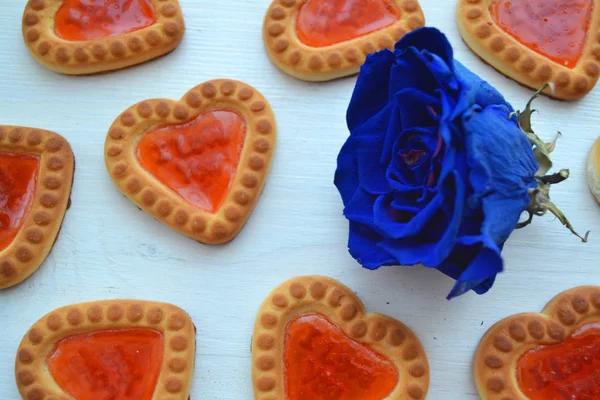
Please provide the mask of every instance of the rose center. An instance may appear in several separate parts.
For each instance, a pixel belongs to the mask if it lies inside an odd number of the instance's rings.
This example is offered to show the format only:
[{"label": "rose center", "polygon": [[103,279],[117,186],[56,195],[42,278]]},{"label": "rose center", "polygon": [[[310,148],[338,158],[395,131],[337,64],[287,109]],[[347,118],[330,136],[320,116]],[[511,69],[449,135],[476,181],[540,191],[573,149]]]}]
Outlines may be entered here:
[{"label": "rose center", "polygon": [[75,41],[91,40],[123,34],[144,28],[156,23],[156,15],[150,0],[63,0],[60,7],[55,15],[55,31],[58,36],[66,40]]},{"label": "rose center", "polygon": [[284,354],[287,400],[381,400],[389,395],[398,382],[398,373],[393,363],[371,348],[350,338],[339,327],[320,314],[313,313],[300,316],[290,322],[286,329]]},{"label": "rose center", "polygon": [[414,166],[420,163],[428,154],[428,150],[423,140],[420,136],[412,135],[407,137],[407,141],[404,146],[404,148],[400,150],[399,154],[403,161],[407,166]]},{"label": "rose center", "polygon": [[600,398],[600,324],[595,323],[584,326],[560,344],[539,347],[524,354],[518,362],[517,377],[522,392],[531,400],[564,399],[595,399]]},{"label": "rose center", "polygon": [[492,3],[490,11],[494,19],[499,26],[521,43],[533,50],[564,66],[571,68],[575,67],[581,56],[592,14],[593,0],[496,0]]},{"label": "rose center", "polygon": [[400,14],[392,0],[307,0],[301,7],[297,17],[296,29],[299,39],[305,44],[312,47],[323,47],[353,39],[383,28],[399,20]]},{"label": "rose center", "polygon": [[28,154],[22,154],[0,153],[0,251],[6,248],[13,241],[22,225],[31,207],[36,187],[39,167],[39,156]]},{"label": "rose center", "polygon": [[179,125],[163,126],[145,134],[140,141],[137,148],[137,156],[142,166],[164,184],[191,204],[213,213],[218,211],[232,184],[245,140],[246,126],[243,117],[237,112],[225,109],[214,109],[201,114],[193,121]]},{"label": "rose center", "polygon": [[405,163],[410,166],[417,164],[426,154],[426,152],[421,150],[408,149],[401,156]]},{"label": "rose center", "polygon": [[164,346],[162,333],[151,329],[124,329],[120,330],[104,330],[72,335],[59,340],[47,359],[47,365],[54,379],[62,389],[78,400],[104,400],[109,399],[132,400],[148,400],[152,398],[162,363]]}]

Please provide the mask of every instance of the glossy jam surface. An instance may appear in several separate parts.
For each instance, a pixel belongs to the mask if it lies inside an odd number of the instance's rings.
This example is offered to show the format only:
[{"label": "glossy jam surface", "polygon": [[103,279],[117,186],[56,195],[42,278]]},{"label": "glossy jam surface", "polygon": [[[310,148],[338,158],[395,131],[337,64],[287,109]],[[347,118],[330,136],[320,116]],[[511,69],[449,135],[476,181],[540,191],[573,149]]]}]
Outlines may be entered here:
[{"label": "glossy jam surface", "polygon": [[524,354],[518,362],[517,373],[518,382],[522,392],[531,400],[591,400],[600,399],[600,324],[590,324],[581,328],[563,342],[559,344],[539,347]]},{"label": "glossy jam surface", "polygon": [[71,41],[78,41],[93,40],[123,34],[144,28],[156,22],[155,12],[150,0],[63,0],[62,4],[55,15],[55,33],[63,39]]},{"label": "glossy jam surface", "polygon": [[38,156],[29,154],[22,154],[0,153],[0,251],[6,248],[15,238],[27,215],[30,210],[36,187],[40,160]]},{"label": "glossy jam surface", "polygon": [[561,65],[571,68],[575,67],[581,56],[591,18],[593,6],[593,0],[495,0],[491,7],[491,14],[498,25],[504,30],[524,45]]},{"label": "glossy jam surface", "polygon": [[286,329],[284,356],[287,400],[380,400],[386,398],[395,387],[398,381],[398,373],[394,365],[386,358],[368,346],[355,341],[349,337],[336,325],[320,314],[305,314],[291,321]]},{"label": "glossy jam surface", "polygon": [[48,357],[47,364],[54,379],[62,389],[78,400],[151,400],[162,364],[164,346],[162,333],[151,329],[121,329],[96,331],[68,336],[60,340]]},{"label": "glossy jam surface", "polygon": [[393,0],[307,0],[301,7],[297,18],[296,29],[299,39],[305,44],[312,47],[324,47],[356,38],[378,30],[390,25],[399,19],[400,15]]},{"label": "glossy jam surface", "polygon": [[205,112],[187,124],[165,126],[144,134],[138,145],[137,156],[142,166],[164,184],[190,203],[209,212],[217,212],[225,198],[233,181],[244,143],[246,131],[246,125],[242,116],[233,110],[223,109],[216,109]]}]

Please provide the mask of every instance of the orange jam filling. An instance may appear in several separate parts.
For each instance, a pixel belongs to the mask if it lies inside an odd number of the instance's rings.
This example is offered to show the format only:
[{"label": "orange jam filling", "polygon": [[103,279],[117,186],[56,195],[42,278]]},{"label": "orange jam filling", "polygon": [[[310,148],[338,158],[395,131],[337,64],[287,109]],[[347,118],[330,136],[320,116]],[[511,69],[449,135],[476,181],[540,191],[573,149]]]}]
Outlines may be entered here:
[{"label": "orange jam filling", "polygon": [[350,338],[336,325],[320,314],[305,314],[291,321],[286,329],[284,354],[287,400],[380,400],[386,398],[396,386],[399,378],[394,364],[373,349]]},{"label": "orange jam filling", "polygon": [[522,44],[556,62],[569,68],[574,68],[581,56],[592,14],[593,0],[495,0],[491,7],[491,14],[498,25]]},{"label": "orange jam filling", "polygon": [[163,358],[163,336],[161,332],[149,329],[122,329],[120,330],[104,330],[72,335],[59,340],[47,359],[47,364],[54,379],[63,390],[78,400],[151,400],[159,374]]},{"label": "orange jam filling", "polygon": [[400,18],[400,14],[393,0],[307,0],[301,7],[298,14],[296,25],[297,34],[302,43],[312,47],[323,47],[350,40],[381,29],[394,23]]},{"label": "orange jam filling", "polygon": [[164,184],[190,203],[212,213],[217,212],[224,200],[232,184],[245,140],[246,126],[244,119],[238,112],[226,109],[214,109],[201,114],[194,120],[185,124],[160,127],[145,134],[140,141],[137,148],[137,156],[142,166]]},{"label": "orange jam filling", "polygon": [[541,346],[526,353],[519,360],[517,370],[518,382],[522,392],[531,400],[591,400],[600,398],[600,324],[590,324],[581,328],[563,342],[555,345]]},{"label": "orange jam filling", "polygon": [[55,15],[55,33],[63,39],[73,41],[85,41],[120,35],[148,27],[156,22],[156,15],[150,0],[63,0],[60,7]]},{"label": "orange jam filling", "polygon": [[0,153],[0,251],[6,248],[13,241],[21,227],[31,207],[37,182],[40,159],[38,155],[24,154]]}]

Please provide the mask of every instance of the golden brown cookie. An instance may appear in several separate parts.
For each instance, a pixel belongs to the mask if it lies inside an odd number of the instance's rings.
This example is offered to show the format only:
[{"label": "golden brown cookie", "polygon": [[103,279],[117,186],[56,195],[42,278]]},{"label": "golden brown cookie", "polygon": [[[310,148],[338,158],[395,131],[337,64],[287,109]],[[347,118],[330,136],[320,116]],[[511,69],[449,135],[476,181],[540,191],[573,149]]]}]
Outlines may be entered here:
[{"label": "golden brown cookie", "polygon": [[98,73],[123,68],[142,63],[165,54],[176,48],[181,41],[184,33],[184,21],[178,0],[113,0],[109,2],[101,0],[29,0],[23,14],[22,29],[25,44],[35,59],[46,67],[56,72],[72,75],[81,75]]},{"label": "golden brown cookie", "polygon": [[113,398],[123,400],[188,400],[195,355],[195,328],[191,319],[182,309],[169,304],[135,300],[107,300],[71,305],[54,310],[35,323],[24,337],[17,352],[15,372],[18,388],[23,399]]},{"label": "golden brown cookie", "polygon": [[257,90],[241,82],[230,80],[213,80],[193,88],[179,101],[164,99],[147,100],[130,107],[117,118],[108,132],[105,147],[105,162],[114,184],[139,207],[170,227],[200,242],[214,244],[230,241],[239,233],[258,201],[266,180],[276,145],[277,129],[274,115],[268,102]]},{"label": "golden brown cookie", "polygon": [[252,343],[252,371],[255,400],[285,399],[290,400],[344,398],[350,393],[356,398],[367,400],[381,399],[394,400],[425,399],[428,390],[430,373],[427,357],[420,341],[410,329],[400,322],[387,316],[375,313],[367,313],[361,301],[349,288],[330,278],[319,276],[295,277],[285,282],[271,292],[260,308],[256,319]]},{"label": "golden brown cookie", "polygon": [[587,176],[588,184],[592,193],[598,202],[600,204],[600,138],[595,141],[592,147],[588,157],[587,168]]},{"label": "golden brown cookie", "polygon": [[600,388],[596,373],[600,366],[600,286],[582,286],[563,292],[550,301],[541,313],[524,313],[511,316],[493,325],[482,338],[474,358],[474,377],[481,400],[502,400],[506,399],[523,400],[572,399],[597,398]]},{"label": "golden brown cookie", "polygon": [[22,282],[37,270],[50,252],[59,233],[63,219],[69,204],[74,171],[74,156],[67,140],[53,132],[30,128],[0,125],[0,195],[0,236],[0,290]]},{"label": "golden brown cookie", "polygon": [[339,0],[274,0],[266,14],[263,27],[263,37],[269,56],[276,66],[288,74],[302,80],[311,81],[326,81],[354,74],[358,72],[367,55],[383,49],[393,49],[395,43],[408,32],[423,26],[426,23],[418,0],[358,0],[351,2]]},{"label": "golden brown cookie", "polygon": [[548,96],[566,100],[573,100],[584,96],[594,87],[600,74],[600,12],[592,0],[581,0],[570,2],[555,0],[459,0],[457,14],[458,27],[462,37],[469,47],[485,61],[504,74],[522,84],[537,90],[547,82],[552,82],[556,90],[552,94],[551,87],[545,92]]}]

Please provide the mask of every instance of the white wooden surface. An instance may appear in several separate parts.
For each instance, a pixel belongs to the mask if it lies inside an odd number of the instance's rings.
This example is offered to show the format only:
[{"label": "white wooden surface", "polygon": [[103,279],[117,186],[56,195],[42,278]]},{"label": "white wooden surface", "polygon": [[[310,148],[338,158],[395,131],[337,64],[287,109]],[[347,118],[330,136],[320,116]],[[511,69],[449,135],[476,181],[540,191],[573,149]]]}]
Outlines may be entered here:
[{"label": "white wooden surface", "polygon": [[[500,275],[494,288],[483,297],[471,293],[449,302],[445,298],[453,282],[438,272],[419,268],[391,268],[370,272],[362,269],[346,252],[347,222],[342,215],[342,203],[332,182],[338,150],[347,136],[345,114],[355,77],[324,84],[303,83],[283,74],[269,62],[261,41],[262,20],[269,0],[246,1],[181,0],[188,32],[179,48],[167,57],[122,71],[93,77],[64,77],[44,69],[30,57],[21,39],[21,15],[25,0],[1,0],[0,5],[0,124],[32,126],[59,132],[70,141],[78,161],[71,205],[55,248],[38,272],[19,286],[0,292],[0,400],[19,399],[13,372],[16,347],[31,324],[52,309],[75,302],[117,298],[133,298],[172,302],[189,311],[198,328],[197,349],[192,398],[198,400],[252,400],[250,370],[250,339],[256,310],[270,290],[281,282],[296,275],[325,274],[340,280],[358,293],[368,308],[402,320],[420,336],[428,353],[432,370],[429,400],[478,399],[471,375],[471,357],[483,332],[496,321],[515,312],[540,310],[549,299],[562,290],[581,284],[600,284],[600,210],[587,189],[584,170],[588,150],[599,132],[600,86],[582,101],[570,104],[541,98],[535,106],[542,111],[535,121],[536,132],[550,139],[558,128],[564,133],[554,157],[556,167],[571,167],[572,179],[554,188],[553,198],[581,231],[591,229],[590,243],[584,245],[548,216],[512,236],[505,248],[506,272]],[[190,88],[206,80],[222,77],[240,79],[258,88],[271,102],[279,123],[279,143],[272,170],[262,198],[244,230],[232,243],[218,247],[201,245],[156,222],[120,194],[112,184],[104,168],[103,145],[108,126],[123,109],[146,98],[165,97],[177,99]],[[491,69],[470,53],[459,37],[454,20],[454,1],[421,0],[428,24],[444,30],[455,48],[455,57],[500,89],[517,108],[522,107],[531,93]]]}]

